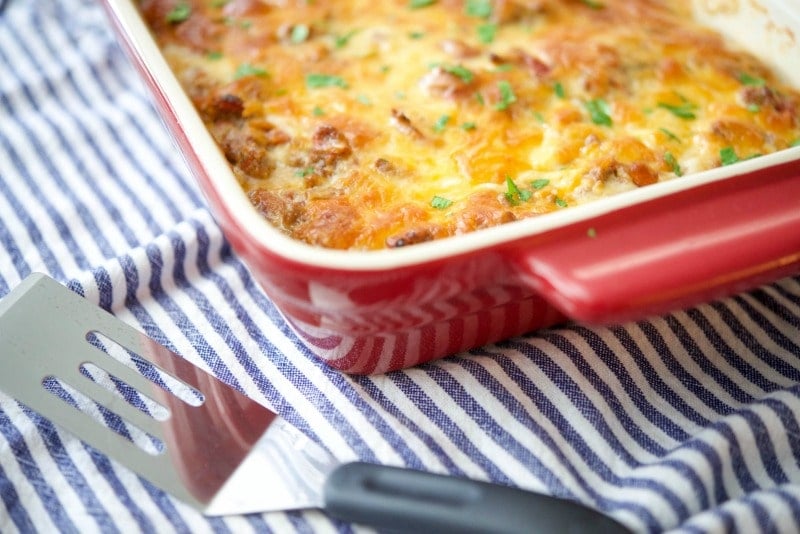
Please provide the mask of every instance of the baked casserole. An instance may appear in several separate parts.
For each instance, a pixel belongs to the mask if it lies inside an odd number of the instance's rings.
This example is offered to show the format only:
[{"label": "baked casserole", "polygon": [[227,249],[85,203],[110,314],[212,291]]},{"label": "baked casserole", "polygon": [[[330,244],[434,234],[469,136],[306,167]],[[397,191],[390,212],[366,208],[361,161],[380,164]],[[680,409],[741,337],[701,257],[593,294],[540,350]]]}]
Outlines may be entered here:
[{"label": "baked casserole", "polygon": [[139,7],[166,58],[255,206],[273,225],[299,241],[328,248],[368,250],[406,246],[564,209],[606,196],[789,148],[800,141],[800,92],[786,84],[761,61],[693,22],[689,3],[683,0],[420,0],[385,1],[259,0],[140,0]]}]

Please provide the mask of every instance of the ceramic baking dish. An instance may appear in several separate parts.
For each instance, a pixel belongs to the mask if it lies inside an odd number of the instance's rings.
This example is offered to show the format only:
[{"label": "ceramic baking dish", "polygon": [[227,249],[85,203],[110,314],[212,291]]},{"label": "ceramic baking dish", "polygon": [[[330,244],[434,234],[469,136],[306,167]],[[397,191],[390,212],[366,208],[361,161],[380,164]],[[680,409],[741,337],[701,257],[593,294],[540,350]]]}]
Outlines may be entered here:
[{"label": "ceramic baking dish", "polygon": [[[349,373],[379,373],[411,366],[567,320],[608,324],[664,313],[739,292],[800,271],[800,147],[632,191],[581,206],[460,236],[393,250],[363,252],[320,249],[290,239],[268,224],[249,202],[226,161],[165,62],[131,0],[103,0],[122,42],[153,93],[157,106],[198,181],[227,238],[282,313],[312,351],[331,366]],[[800,86],[800,9],[787,1],[697,0],[694,6],[698,20],[713,27],[775,68],[791,85]]]}]

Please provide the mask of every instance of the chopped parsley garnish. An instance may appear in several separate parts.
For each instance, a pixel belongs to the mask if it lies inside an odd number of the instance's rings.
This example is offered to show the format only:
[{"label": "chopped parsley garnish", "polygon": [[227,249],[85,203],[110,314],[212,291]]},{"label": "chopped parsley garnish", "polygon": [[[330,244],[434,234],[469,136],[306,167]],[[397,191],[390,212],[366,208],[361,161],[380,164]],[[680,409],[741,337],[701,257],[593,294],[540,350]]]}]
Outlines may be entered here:
[{"label": "chopped parsley garnish", "polygon": [[553,84],[553,89],[556,96],[560,99],[564,99],[566,95],[565,90],[561,82],[555,82],[554,86]]},{"label": "chopped parsley garnish", "polygon": [[458,65],[442,65],[441,68],[447,72],[456,76],[466,83],[468,84],[472,82],[474,78],[474,73],[465,67]]},{"label": "chopped parsley garnish", "polygon": [[789,146],[792,147],[796,147],[800,146],[800,138],[798,138],[791,142]]},{"label": "chopped parsley garnish", "polygon": [[450,115],[441,115],[434,124],[433,128],[436,133],[443,131],[450,120]]},{"label": "chopped parsley garnish", "polygon": [[477,37],[480,42],[484,44],[489,44],[493,42],[496,36],[497,30],[497,25],[492,23],[487,23],[477,26]]},{"label": "chopped parsley garnish", "polygon": [[255,76],[262,77],[268,74],[264,68],[255,66],[251,64],[247,63],[242,63],[236,70],[234,74],[234,78],[238,79],[249,76]]},{"label": "chopped parsley garnish", "polygon": [[312,114],[315,116],[321,116],[325,115],[325,111],[319,106],[315,106],[312,111]]},{"label": "chopped parsley garnish", "polygon": [[751,75],[743,72],[739,74],[738,78],[740,82],[744,85],[748,86],[761,87],[765,85],[766,81],[762,78]]},{"label": "chopped parsley garnish", "polygon": [[293,43],[298,44],[303,42],[307,40],[310,34],[310,29],[308,25],[304,24],[298,24],[292,27],[290,37],[290,41]]},{"label": "chopped parsley garnish", "polygon": [[554,201],[556,205],[563,208],[568,206],[567,202],[559,197],[556,197]]},{"label": "chopped parsley garnish", "polygon": [[671,140],[678,142],[680,142],[680,140],[674,133],[669,130],[665,128],[659,128],[660,131]]},{"label": "chopped parsley garnish", "polygon": [[497,84],[500,94],[500,100],[495,105],[495,109],[502,111],[508,109],[509,106],[517,100],[510,83],[504,80],[500,80]]},{"label": "chopped parsley garnish", "polygon": [[461,128],[466,131],[473,130],[477,127],[476,123],[471,121],[469,121],[461,124]]},{"label": "chopped parsley garnish", "polygon": [[426,34],[422,31],[412,31],[408,33],[408,37],[411,39],[416,40],[422,39],[425,35]]},{"label": "chopped parsley garnish", "polygon": [[432,5],[436,3],[436,0],[409,0],[408,5],[409,9],[417,9],[427,7]]},{"label": "chopped parsley garnish", "polygon": [[746,108],[749,112],[754,113],[758,113],[760,110],[760,106],[756,104],[748,104]]},{"label": "chopped parsley garnish", "polygon": [[228,0],[212,0],[211,5],[211,7],[216,8],[220,8],[225,6],[228,2]]},{"label": "chopped parsley garnish", "polygon": [[356,96],[356,100],[360,103],[364,105],[371,105],[372,103],[371,99],[366,95],[362,94],[360,94]]},{"label": "chopped parsley garnish", "polygon": [[431,200],[430,204],[432,208],[439,209],[445,209],[449,207],[453,204],[453,201],[444,197],[437,195],[435,195]]},{"label": "chopped parsley garnish", "polygon": [[582,0],[582,3],[589,7],[593,9],[601,9],[605,7],[603,3],[596,0]]},{"label": "chopped parsley garnish", "polygon": [[511,205],[515,205],[522,201],[526,201],[530,199],[532,195],[532,192],[528,190],[520,190],[510,176],[506,176],[507,191],[505,192],[505,196]]},{"label": "chopped parsley garnish", "polygon": [[492,4],[491,0],[466,0],[464,8],[464,12],[469,16],[481,18],[487,18],[491,16],[492,12]]},{"label": "chopped parsley garnish", "polygon": [[721,162],[723,166],[732,164],[736,163],[740,161],[740,159],[737,155],[733,147],[726,147],[721,149],[719,153]]},{"label": "chopped parsley garnish", "polygon": [[317,73],[310,73],[306,75],[306,86],[310,88],[314,88],[337,87],[345,89],[348,88],[347,82],[339,76]]},{"label": "chopped parsley garnish", "polygon": [[591,227],[587,229],[587,236],[590,238],[595,238],[597,235],[596,229],[593,227]]},{"label": "chopped parsley garnish", "polygon": [[191,13],[191,7],[188,3],[184,2],[180,2],[166,14],[165,19],[168,23],[178,23],[182,22],[186,20],[190,17]]},{"label": "chopped parsley garnish", "polygon": [[547,186],[550,182],[550,180],[548,179],[537,179],[531,182],[531,186],[534,190],[538,190],[542,189]]},{"label": "chopped parsley garnish", "polygon": [[586,102],[585,106],[593,123],[598,125],[611,127],[613,125],[613,121],[610,115],[610,109],[606,101],[602,99],[593,99]]},{"label": "chopped parsley garnish", "polygon": [[314,167],[307,167],[302,169],[298,169],[294,174],[298,177],[302,177],[304,178],[312,175],[316,172],[315,171]]},{"label": "chopped parsley garnish", "polygon": [[350,40],[359,30],[353,30],[341,36],[336,36],[334,39],[334,44],[336,48],[342,48],[348,44]]},{"label": "chopped parsley garnish", "polygon": [[671,152],[666,152],[664,155],[664,161],[667,163],[674,174],[679,177],[683,174],[679,164],[677,160]]},{"label": "chopped parsley garnish", "polygon": [[224,57],[222,52],[218,51],[211,51],[213,52],[209,52],[206,56],[208,60],[214,61],[222,59]]},{"label": "chopped parsley garnish", "polygon": [[684,101],[681,105],[676,105],[662,102],[658,102],[657,106],[670,112],[679,118],[691,120],[696,118],[694,111],[697,107],[688,101]]}]

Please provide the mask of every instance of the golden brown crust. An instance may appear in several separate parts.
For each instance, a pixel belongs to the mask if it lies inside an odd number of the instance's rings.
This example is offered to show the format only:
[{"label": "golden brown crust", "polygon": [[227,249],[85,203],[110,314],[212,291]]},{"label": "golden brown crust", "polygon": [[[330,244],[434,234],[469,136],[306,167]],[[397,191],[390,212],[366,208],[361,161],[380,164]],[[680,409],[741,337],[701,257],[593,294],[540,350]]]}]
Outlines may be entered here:
[{"label": "golden brown crust", "polygon": [[168,59],[255,206],[270,222],[294,238],[319,246],[344,249],[394,248],[473,231],[548,212],[788,147],[800,138],[800,92],[781,83],[758,59],[727,46],[719,35],[693,24],[687,0],[474,0],[309,2],[304,0],[140,0],[140,8]]}]

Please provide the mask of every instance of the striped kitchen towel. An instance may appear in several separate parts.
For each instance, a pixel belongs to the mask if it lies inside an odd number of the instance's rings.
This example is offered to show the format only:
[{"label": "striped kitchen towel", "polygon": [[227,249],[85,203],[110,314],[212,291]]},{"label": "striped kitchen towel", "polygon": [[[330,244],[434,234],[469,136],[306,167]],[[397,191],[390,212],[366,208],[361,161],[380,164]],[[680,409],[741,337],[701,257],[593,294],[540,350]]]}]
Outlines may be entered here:
[{"label": "striped kitchen towel", "polygon": [[[566,324],[401,372],[354,378],[329,369],[306,350],[230,248],[154,110],[137,74],[120,50],[100,6],[92,0],[11,0],[0,16],[0,297],[32,271],[43,271],[275,411],[344,460],[358,459],[494,481],[581,501],[609,513],[638,532],[798,532],[800,526],[800,277],[788,278],[749,293],[660,318],[607,329]],[[0,392],[0,532],[351,532],[359,528],[331,520],[318,510],[208,519],[169,497],[14,400]]]}]

